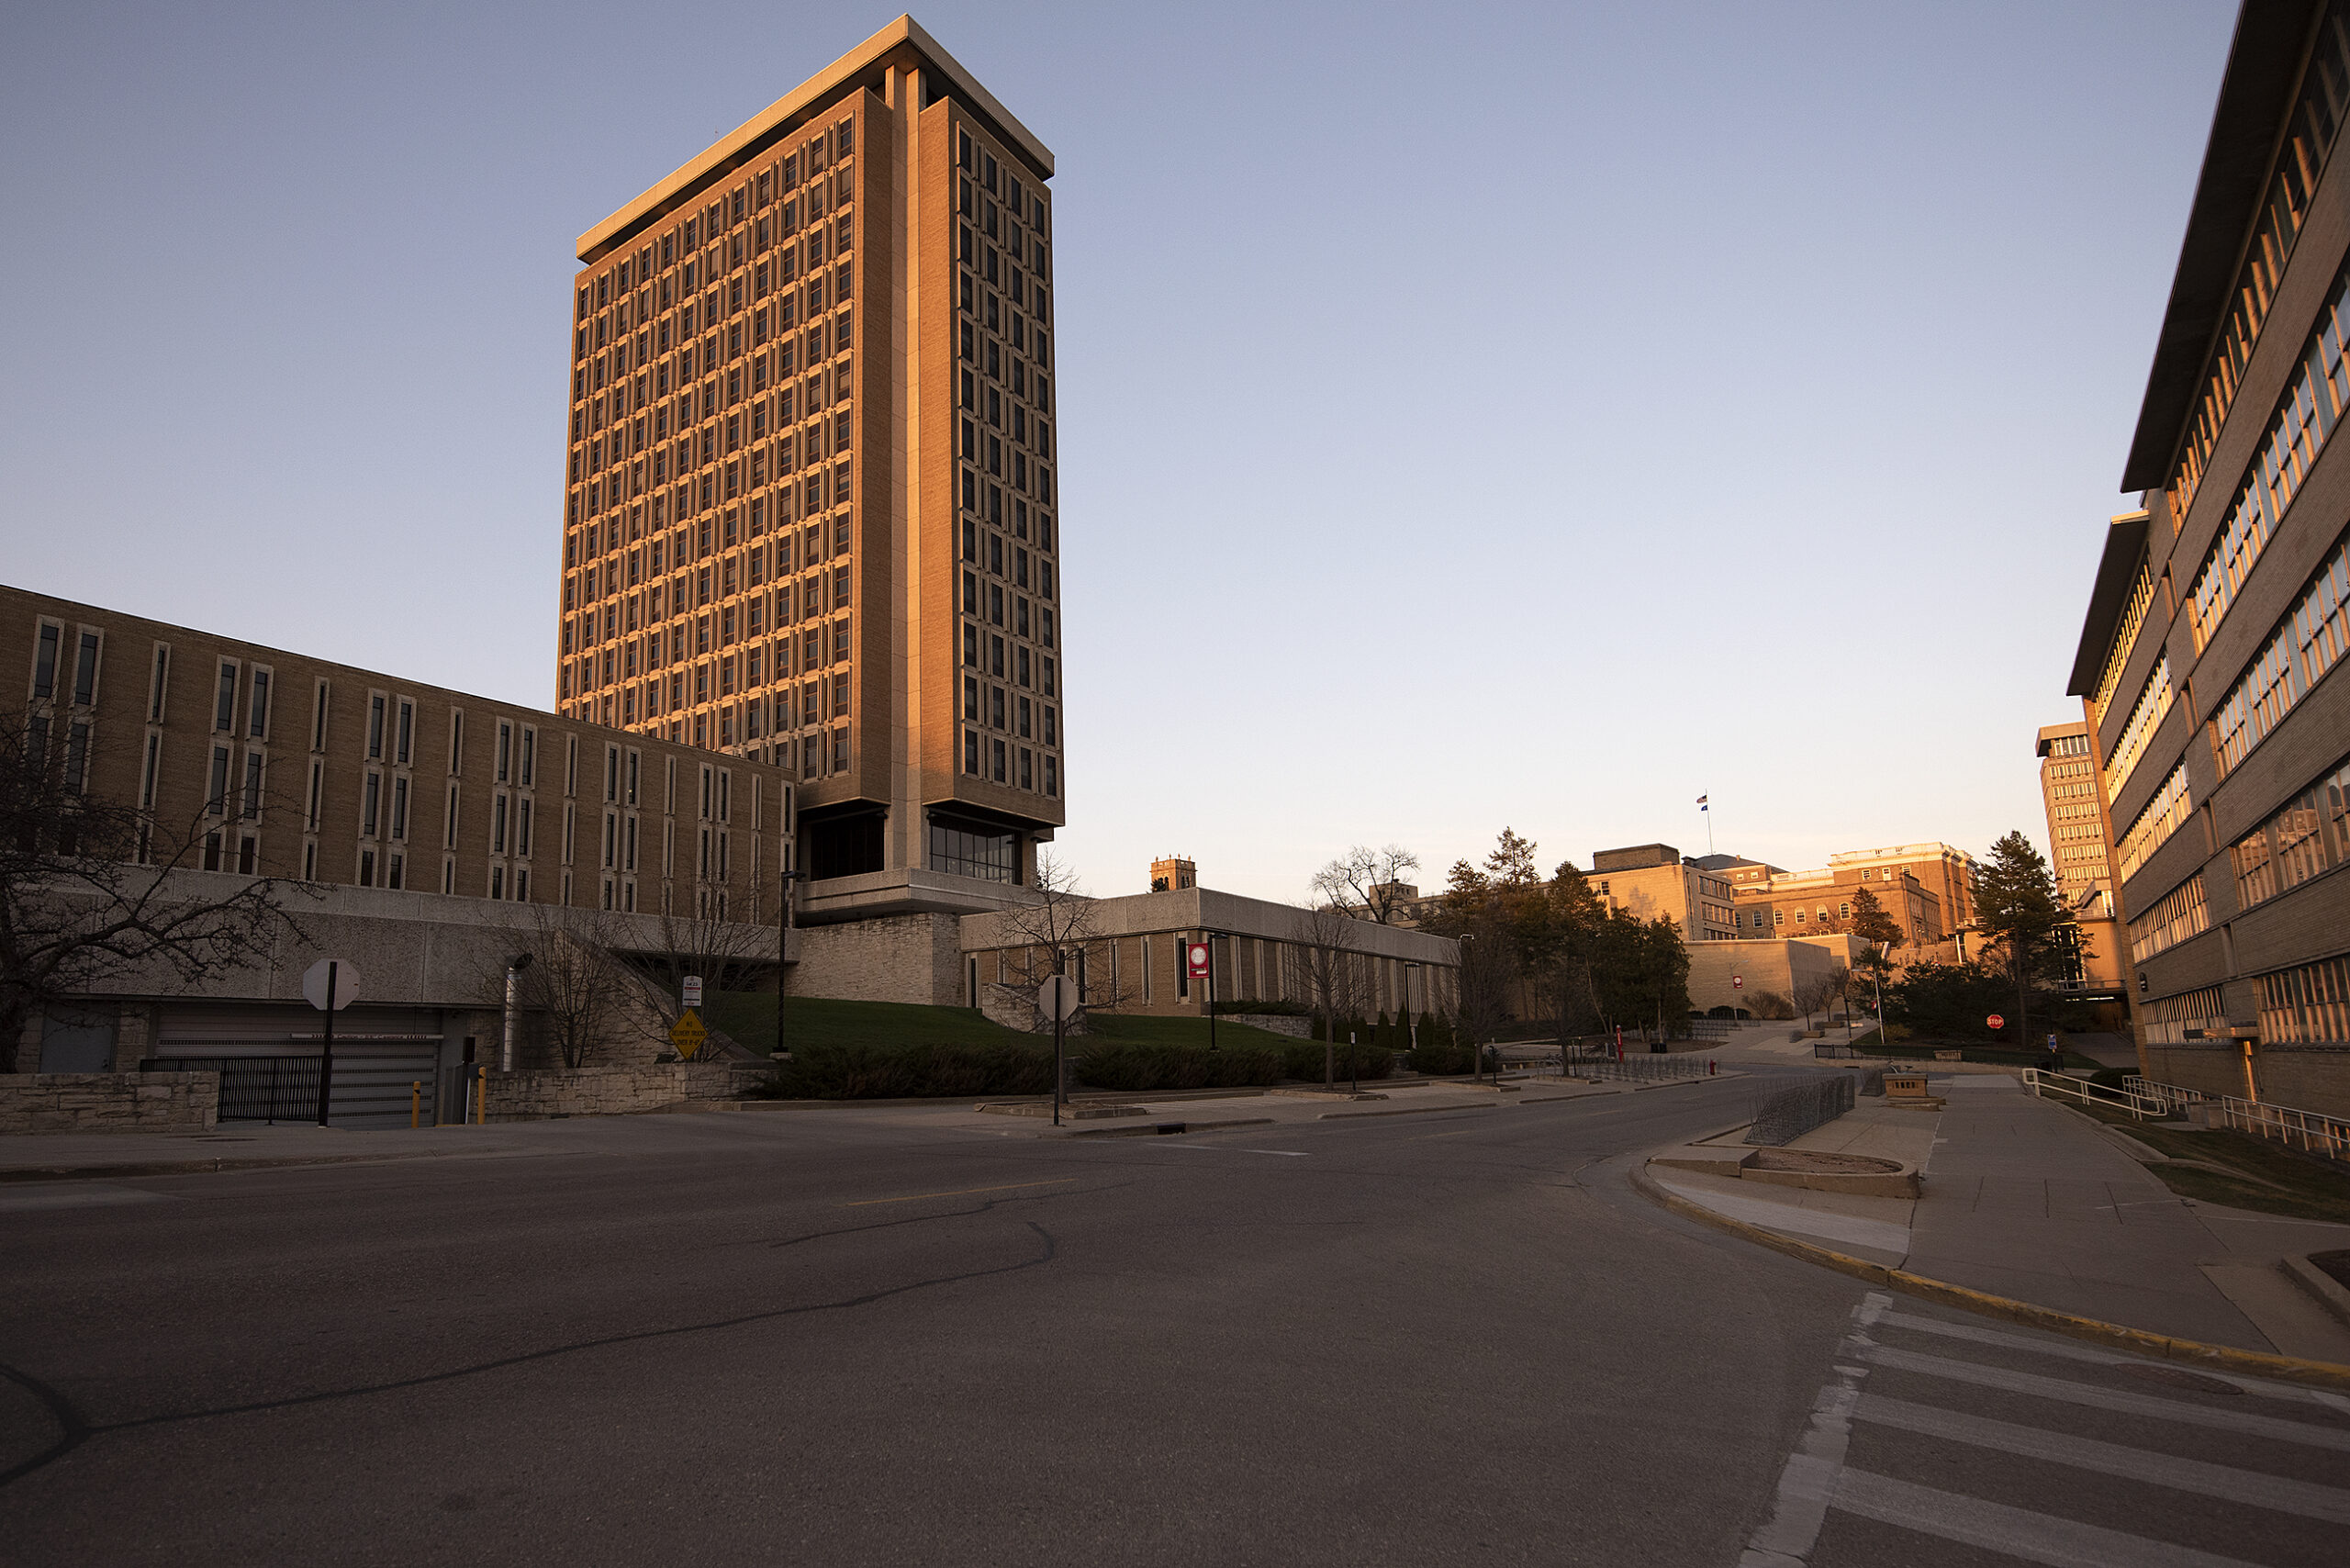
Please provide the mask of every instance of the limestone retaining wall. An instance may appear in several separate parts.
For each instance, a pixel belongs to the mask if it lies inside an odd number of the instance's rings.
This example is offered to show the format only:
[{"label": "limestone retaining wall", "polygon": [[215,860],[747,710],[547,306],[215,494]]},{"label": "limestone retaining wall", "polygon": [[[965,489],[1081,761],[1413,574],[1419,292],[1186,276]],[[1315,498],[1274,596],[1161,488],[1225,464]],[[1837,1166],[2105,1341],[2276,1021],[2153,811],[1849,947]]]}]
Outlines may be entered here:
[{"label": "limestone retaining wall", "polygon": [[769,1075],[770,1068],[715,1062],[681,1063],[491,1073],[487,1077],[487,1120],[515,1121],[556,1117],[637,1114],[661,1110],[688,1100],[733,1098]]},{"label": "limestone retaining wall", "polygon": [[181,1132],[214,1126],[218,1118],[218,1074],[210,1072],[97,1073],[0,1075],[0,1133],[85,1132]]}]

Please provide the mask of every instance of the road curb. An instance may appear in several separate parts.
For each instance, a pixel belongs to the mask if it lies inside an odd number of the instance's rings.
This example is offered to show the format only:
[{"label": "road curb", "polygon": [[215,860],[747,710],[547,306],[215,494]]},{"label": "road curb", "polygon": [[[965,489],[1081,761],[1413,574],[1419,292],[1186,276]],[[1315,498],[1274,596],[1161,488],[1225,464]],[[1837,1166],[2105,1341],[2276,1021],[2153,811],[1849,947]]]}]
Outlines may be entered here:
[{"label": "road curb", "polygon": [[2041,1328],[2156,1359],[2189,1362],[2269,1379],[2350,1391],[2350,1366],[2247,1350],[2139,1330],[1983,1292],[1855,1258],[1720,1214],[1668,1190],[1635,1164],[1628,1172],[1635,1191],[1671,1211],[1798,1260],[1832,1269],[1879,1286],[2008,1322]]},{"label": "road curb", "polygon": [[1503,1108],[1502,1103],[1497,1101],[1489,1103],[1476,1103],[1450,1105],[1404,1107],[1375,1111],[1325,1112],[1315,1119],[1322,1120],[1436,1114],[1460,1111],[1490,1111]]},{"label": "road curb", "polygon": [[77,1166],[22,1167],[0,1169],[0,1184],[92,1179],[118,1180],[150,1176],[170,1176],[360,1163],[375,1163],[449,1158],[477,1151],[461,1151],[453,1149],[398,1153],[279,1157],[219,1158],[201,1159]]},{"label": "road curb", "polygon": [[1078,1129],[1044,1129],[1039,1136],[1069,1138],[1090,1137],[1173,1136],[1234,1127],[1272,1125],[1276,1118],[1257,1117],[1213,1121],[1128,1120],[1109,1126]]}]

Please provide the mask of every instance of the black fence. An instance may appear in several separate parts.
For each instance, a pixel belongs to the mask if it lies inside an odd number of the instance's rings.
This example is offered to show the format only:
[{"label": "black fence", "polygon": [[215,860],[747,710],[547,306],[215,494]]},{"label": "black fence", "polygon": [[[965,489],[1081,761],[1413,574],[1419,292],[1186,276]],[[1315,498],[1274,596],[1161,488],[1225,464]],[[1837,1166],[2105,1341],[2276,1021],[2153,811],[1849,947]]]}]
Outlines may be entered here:
[{"label": "black fence", "polygon": [[274,1056],[270,1057],[177,1057],[148,1059],[140,1065],[142,1071],[182,1072],[216,1072],[219,1074],[218,1121],[315,1121],[318,1114],[322,1056]]},{"label": "black fence", "polygon": [[1708,1076],[1712,1070],[1708,1058],[1694,1053],[1662,1056],[1644,1054],[1628,1055],[1619,1061],[1610,1052],[1591,1055],[1569,1054],[1563,1062],[1566,1075],[1601,1081],[1641,1082],[1674,1081]]},{"label": "black fence", "polygon": [[1856,1083],[1853,1076],[1841,1075],[1774,1092],[1761,1097],[1755,1104],[1752,1123],[1743,1142],[1751,1145],[1782,1147],[1805,1133],[1831,1121],[1855,1106]]}]

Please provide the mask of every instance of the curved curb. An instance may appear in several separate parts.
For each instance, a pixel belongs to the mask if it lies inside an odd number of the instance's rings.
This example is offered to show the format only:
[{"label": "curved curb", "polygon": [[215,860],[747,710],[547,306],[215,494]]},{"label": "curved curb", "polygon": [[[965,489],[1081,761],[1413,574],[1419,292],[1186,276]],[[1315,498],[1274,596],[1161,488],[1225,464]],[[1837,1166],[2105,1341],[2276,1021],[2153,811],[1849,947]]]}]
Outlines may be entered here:
[{"label": "curved curb", "polygon": [[2001,1320],[2047,1330],[2156,1359],[2191,1362],[2255,1376],[2333,1389],[2350,1390],[2350,1366],[2236,1349],[2139,1330],[1975,1290],[1855,1258],[1723,1215],[1667,1190],[1636,1163],[1628,1172],[1634,1189],[1666,1209],[1798,1260],[1832,1269],[1885,1288]]}]

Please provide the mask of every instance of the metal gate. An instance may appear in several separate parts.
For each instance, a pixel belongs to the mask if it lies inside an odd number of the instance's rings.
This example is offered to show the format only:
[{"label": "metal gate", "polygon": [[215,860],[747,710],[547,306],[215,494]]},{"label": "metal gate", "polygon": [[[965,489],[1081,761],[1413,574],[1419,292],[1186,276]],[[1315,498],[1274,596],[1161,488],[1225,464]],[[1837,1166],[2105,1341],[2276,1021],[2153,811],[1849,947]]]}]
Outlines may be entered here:
[{"label": "metal gate", "polygon": [[[322,1047],[319,1014],[306,1007],[184,1004],[164,1009],[153,1061],[159,1070],[221,1071],[221,1120],[315,1122]],[[437,1125],[442,1044],[439,1015],[430,1010],[362,1007],[339,1014],[334,1045],[330,1126],[362,1130],[408,1127],[413,1112],[418,1126]]]},{"label": "metal gate", "polygon": [[316,1120],[321,1056],[226,1056],[222,1057],[167,1057],[142,1061],[140,1070],[168,1072],[216,1072],[219,1074],[218,1121],[309,1122]]}]

